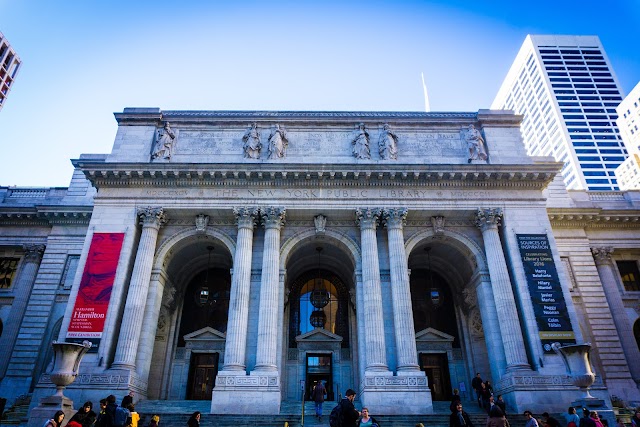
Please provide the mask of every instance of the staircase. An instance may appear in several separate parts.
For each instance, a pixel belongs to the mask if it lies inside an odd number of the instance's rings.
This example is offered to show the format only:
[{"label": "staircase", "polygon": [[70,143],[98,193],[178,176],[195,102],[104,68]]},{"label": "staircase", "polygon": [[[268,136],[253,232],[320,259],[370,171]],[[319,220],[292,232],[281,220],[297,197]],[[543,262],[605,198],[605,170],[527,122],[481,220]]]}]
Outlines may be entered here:
[{"label": "staircase", "polygon": [[[200,427],[229,427],[246,426],[283,427],[286,421],[290,427],[302,427],[301,407],[301,402],[291,401],[282,401],[280,415],[235,415],[209,414],[211,401],[141,401],[136,404],[136,410],[141,416],[139,427],[147,427],[152,415],[156,414],[160,416],[160,427],[167,427],[186,426],[187,421],[193,412],[198,411],[202,412]],[[449,427],[449,402],[434,402],[434,413],[419,415],[377,415],[374,408],[370,408],[373,415],[383,427],[415,427],[416,423],[421,423],[426,427]],[[305,402],[305,410],[304,427],[329,427],[329,415],[336,402],[325,402],[323,406],[323,416],[320,422],[315,416],[315,408],[313,402]],[[465,406],[475,427],[485,427],[487,416],[481,409],[469,402]],[[519,414],[507,416],[512,427],[523,427],[526,422],[525,417]],[[355,401],[356,408],[361,408],[361,404]]]},{"label": "staircase", "polygon": [[28,419],[28,411],[31,400],[31,395],[25,395],[17,398],[13,406],[12,406],[4,412],[0,421],[0,425],[4,426],[15,425],[25,425]]}]

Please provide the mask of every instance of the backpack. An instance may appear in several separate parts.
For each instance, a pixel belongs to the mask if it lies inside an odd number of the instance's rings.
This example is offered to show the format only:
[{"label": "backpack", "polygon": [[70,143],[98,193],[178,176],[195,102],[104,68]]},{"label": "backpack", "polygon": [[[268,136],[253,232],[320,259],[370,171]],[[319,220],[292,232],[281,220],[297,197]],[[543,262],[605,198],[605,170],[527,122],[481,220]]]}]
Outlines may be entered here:
[{"label": "backpack", "polygon": [[331,411],[329,418],[329,421],[330,427],[341,427],[342,425],[342,406],[340,401]]},{"label": "backpack", "polygon": [[118,406],[115,411],[115,414],[113,424],[116,427],[122,427],[126,425],[127,423],[128,418],[130,418],[130,414],[129,410],[120,406]]}]

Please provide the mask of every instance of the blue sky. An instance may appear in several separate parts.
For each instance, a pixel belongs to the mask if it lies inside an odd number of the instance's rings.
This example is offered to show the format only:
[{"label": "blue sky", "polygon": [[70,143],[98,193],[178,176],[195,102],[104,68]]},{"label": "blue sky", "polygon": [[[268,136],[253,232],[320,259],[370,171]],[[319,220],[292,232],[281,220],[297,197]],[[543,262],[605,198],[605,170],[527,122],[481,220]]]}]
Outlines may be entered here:
[{"label": "blue sky", "polygon": [[0,116],[0,146],[3,162],[0,172],[0,186],[68,186],[72,171],[69,159],[84,153],[110,153],[117,126],[112,114],[126,107],[158,107],[162,109],[207,110],[348,110],[421,111],[425,108],[419,73],[424,72],[433,111],[476,111],[490,105],[526,34],[564,34],[599,35],[626,95],[640,79],[640,0],[583,1],[326,1],[270,2],[248,1],[180,1],[0,0],[0,29],[24,63]]}]

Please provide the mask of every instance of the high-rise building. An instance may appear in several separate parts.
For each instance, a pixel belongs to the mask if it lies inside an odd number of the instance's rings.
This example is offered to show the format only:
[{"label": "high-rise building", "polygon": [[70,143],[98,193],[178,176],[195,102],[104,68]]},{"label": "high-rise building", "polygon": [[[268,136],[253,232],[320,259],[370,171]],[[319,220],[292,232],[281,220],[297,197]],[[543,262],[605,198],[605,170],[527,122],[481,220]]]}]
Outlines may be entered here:
[{"label": "high-rise building", "polygon": [[604,190],[620,190],[614,171],[627,157],[627,152],[616,124],[617,115],[616,108],[622,99],[620,86],[599,38],[595,36],[528,35],[509,71],[492,105],[492,109],[512,110],[524,116],[521,129],[527,152],[533,156],[554,156],[556,160],[565,163],[562,172],[567,189]]},{"label": "high-rise building", "polygon": [[616,170],[616,175],[621,189],[625,190],[634,189],[640,189],[640,132],[639,128],[640,124],[640,83],[638,83],[625,99],[620,104],[617,108],[618,118],[617,122],[623,140],[630,153],[629,158],[622,163]]},{"label": "high-rise building", "polygon": [[0,111],[4,105],[4,104],[21,64],[20,58],[17,55],[14,50],[1,32],[0,33]]}]

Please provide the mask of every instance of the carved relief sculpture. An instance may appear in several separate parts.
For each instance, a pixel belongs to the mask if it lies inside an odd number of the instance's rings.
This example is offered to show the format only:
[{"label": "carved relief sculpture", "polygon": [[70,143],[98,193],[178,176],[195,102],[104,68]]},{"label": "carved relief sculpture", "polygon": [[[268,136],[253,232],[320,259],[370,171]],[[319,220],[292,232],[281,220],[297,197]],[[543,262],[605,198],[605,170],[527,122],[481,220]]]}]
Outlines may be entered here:
[{"label": "carved relief sculpture", "polygon": [[468,163],[471,163],[472,160],[482,160],[486,161],[488,157],[486,150],[485,142],[480,132],[475,127],[473,124],[469,125],[465,138],[467,142],[469,153]]},{"label": "carved relief sculpture", "polygon": [[390,126],[388,124],[384,124],[383,129],[380,134],[379,139],[379,150],[380,158],[384,160],[396,160],[398,151],[397,147],[398,137],[394,132],[390,130]]},{"label": "carved relief sculpture", "polygon": [[326,230],[326,223],[327,219],[325,215],[320,214],[314,217],[315,230],[316,234],[324,234]]},{"label": "carved relief sculpture", "polygon": [[173,151],[175,139],[175,133],[171,130],[169,122],[165,122],[163,129],[158,130],[156,141],[151,158],[153,159],[160,158],[167,160],[171,159]]},{"label": "carved relief sculpture", "polygon": [[353,150],[353,154],[356,159],[370,159],[369,135],[363,123],[360,123],[357,130],[354,133],[352,140]]},{"label": "carved relief sculpture", "polygon": [[262,146],[260,140],[260,136],[259,132],[257,128],[257,125],[254,121],[246,131],[242,138],[244,145],[243,144],[244,154],[245,158],[257,159],[260,157],[260,153]]},{"label": "carved relief sculpture", "polygon": [[445,217],[443,216],[432,216],[431,218],[431,222],[433,227],[434,233],[434,235],[441,235],[444,233],[445,223]]},{"label": "carved relief sculpture", "polygon": [[275,124],[272,128],[271,133],[269,137],[269,159],[280,158],[286,157],[286,151],[288,144],[285,127],[278,124]]},{"label": "carved relief sculpture", "polygon": [[208,225],[209,220],[209,216],[202,214],[200,214],[195,217],[195,222],[196,230],[199,232],[205,232]]}]

